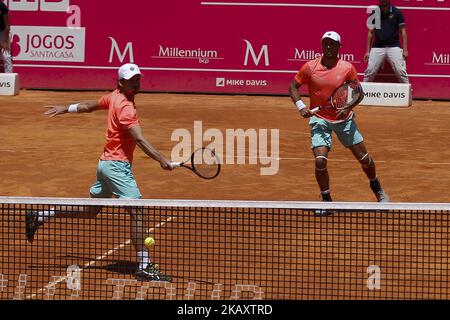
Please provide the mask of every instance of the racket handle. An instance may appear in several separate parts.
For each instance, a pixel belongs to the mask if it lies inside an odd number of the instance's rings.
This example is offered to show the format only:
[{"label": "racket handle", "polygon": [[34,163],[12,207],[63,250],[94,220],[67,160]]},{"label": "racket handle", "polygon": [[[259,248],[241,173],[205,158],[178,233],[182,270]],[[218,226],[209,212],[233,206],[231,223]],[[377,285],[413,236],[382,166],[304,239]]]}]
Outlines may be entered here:
[{"label": "racket handle", "polygon": [[313,113],[317,112],[320,108],[321,107],[316,107],[312,109],[311,110],[312,114]]},{"label": "racket handle", "polygon": [[177,168],[181,166],[183,164],[180,162],[172,162],[171,164],[172,168]]}]

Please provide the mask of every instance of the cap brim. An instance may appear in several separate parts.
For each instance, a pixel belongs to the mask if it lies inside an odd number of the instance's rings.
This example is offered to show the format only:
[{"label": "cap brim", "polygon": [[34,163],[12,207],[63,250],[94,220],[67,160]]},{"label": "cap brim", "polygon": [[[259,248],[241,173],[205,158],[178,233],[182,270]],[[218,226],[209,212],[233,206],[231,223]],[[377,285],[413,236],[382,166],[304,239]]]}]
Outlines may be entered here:
[{"label": "cap brim", "polygon": [[135,72],[130,75],[128,75],[126,76],[121,78],[121,80],[129,80],[136,75],[140,75],[143,76],[143,74],[139,72]]},{"label": "cap brim", "polygon": [[341,43],[339,40],[334,39],[330,37],[324,37],[321,39],[323,41],[325,39],[330,39],[336,42]]}]

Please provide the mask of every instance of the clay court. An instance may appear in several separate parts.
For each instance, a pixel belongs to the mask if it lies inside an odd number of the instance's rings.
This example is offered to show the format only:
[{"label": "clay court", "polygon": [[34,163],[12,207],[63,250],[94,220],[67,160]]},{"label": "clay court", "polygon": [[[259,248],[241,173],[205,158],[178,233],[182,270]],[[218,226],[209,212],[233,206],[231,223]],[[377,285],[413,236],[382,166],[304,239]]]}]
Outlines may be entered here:
[{"label": "clay court", "polygon": [[[151,143],[168,157],[177,142],[171,141],[171,134],[177,127],[194,131],[194,121],[202,120],[204,129],[217,128],[223,132],[227,129],[280,129],[280,168],[277,175],[260,176],[260,165],[240,165],[225,164],[220,176],[212,181],[202,181],[184,169],[166,173],[139,150],[135,151],[134,172],[144,198],[153,199],[218,199],[318,201],[320,197],[314,176],[314,163],[310,146],[310,136],[308,122],[300,117],[288,97],[254,96],[163,94],[141,93],[137,98],[138,113],[144,133]],[[2,138],[0,167],[2,174],[1,196],[62,197],[87,197],[90,185],[94,182],[97,162],[103,148],[106,125],[106,114],[100,111],[89,115],[66,115],[51,119],[43,115],[45,105],[64,104],[86,100],[95,100],[106,92],[63,92],[23,90],[18,97],[0,97],[2,111],[0,133]],[[411,108],[357,107],[357,120],[369,151],[375,159],[380,179],[393,202],[447,202],[450,177],[450,151],[445,147],[448,143],[450,116],[449,102],[440,101],[415,101]],[[353,156],[334,138],[334,147],[330,155],[329,168],[334,201],[374,201],[365,176]]]},{"label": "clay court", "polygon": [[[153,254],[178,277],[174,283],[176,299],[186,298],[190,282],[197,282],[197,298],[208,299],[217,288],[215,278],[222,279],[222,298],[233,297],[233,277],[223,279],[224,266],[217,266],[214,261],[226,259],[228,267],[247,270],[250,276],[240,280],[245,283],[256,283],[272,288],[262,298],[276,299],[369,298],[448,298],[446,256],[443,252],[448,248],[448,214],[397,215],[391,220],[383,221],[383,217],[372,214],[365,216],[354,212],[319,220],[307,212],[262,211],[252,214],[248,211],[235,211],[231,216],[242,222],[227,227],[227,213],[218,209],[214,213],[173,210],[149,212],[147,225],[160,243]],[[200,179],[187,170],[163,171],[156,162],[150,160],[139,150],[135,151],[134,173],[145,199],[177,199],[319,201],[319,195],[314,176],[314,164],[309,146],[310,140],[308,123],[299,116],[288,97],[142,93],[137,98],[138,112],[146,137],[168,157],[176,142],[171,141],[171,133],[178,128],[193,130],[194,121],[203,120],[203,129],[280,129],[280,167],[277,175],[260,176],[260,165],[224,164],[220,176],[210,181]],[[58,285],[67,279],[51,277],[64,275],[68,266],[76,264],[83,268],[83,280],[90,285],[81,299],[136,299],[164,299],[168,288],[148,292],[149,286],[137,286],[131,275],[135,257],[128,239],[129,217],[121,213],[100,215],[97,219],[73,222],[70,217],[61,218],[51,227],[38,232],[37,241],[28,246],[23,233],[24,215],[19,209],[18,215],[4,218],[2,250],[10,254],[2,261],[3,279],[10,282],[3,290],[3,299],[69,299],[71,292]],[[45,106],[96,99],[106,92],[64,92],[23,90],[18,97],[0,97],[3,142],[1,148],[2,196],[85,198],[95,178],[96,165],[103,146],[107,115],[101,111],[92,114],[66,115],[50,119],[44,116]],[[450,112],[448,102],[416,101],[411,108],[357,107],[357,119],[369,150],[375,158],[380,179],[394,202],[447,202],[450,177],[450,151],[445,147],[448,143]],[[331,187],[335,201],[352,202],[375,202],[374,196],[359,165],[339,143],[335,143],[330,162]],[[388,291],[359,293],[359,289],[366,276],[365,269],[374,256],[381,253],[384,268],[393,279],[402,267],[426,269],[428,274],[410,280],[418,286],[401,293],[404,288],[398,283],[390,284]],[[292,292],[271,286],[281,281],[292,281],[290,276],[301,277],[306,284]],[[330,270],[339,272],[341,278],[330,289],[327,281],[321,282]],[[418,262],[403,254],[413,249],[431,256]],[[273,276],[266,262],[275,263],[285,274]],[[274,252],[265,240],[266,233],[271,233],[277,246]],[[20,289],[20,274],[28,274],[28,285]],[[115,247],[105,242],[105,237],[112,237],[121,245]],[[119,285],[132,287],[131,291],[112,292]],[[438,288],[424,288],[432,277]],[[231,234],[237,240],[228,244],[223,241]],[[263,257],[248,254],[256,250],[267,254]],[[324,260],[335,261],[333,266],[322,265]],[[247,299],[260,294],[251,288],[245,288],[253,293]],[[59,290],[50,291],[47,286],[52,283]],[[205,247],[196,248],[188,243],[198,243]],[[401,231],[403,242],[395,242]],[[347,290],[345,295],[339,295],[340,290]],[[280,253],[287,256],[280,262]],[[430,229],[437,233],[429,237]],[[216,239],[212,246],[208,239]],[[100,289],[106,284],[109,290]],[[268,213],[271,221],[264,218]]]}]

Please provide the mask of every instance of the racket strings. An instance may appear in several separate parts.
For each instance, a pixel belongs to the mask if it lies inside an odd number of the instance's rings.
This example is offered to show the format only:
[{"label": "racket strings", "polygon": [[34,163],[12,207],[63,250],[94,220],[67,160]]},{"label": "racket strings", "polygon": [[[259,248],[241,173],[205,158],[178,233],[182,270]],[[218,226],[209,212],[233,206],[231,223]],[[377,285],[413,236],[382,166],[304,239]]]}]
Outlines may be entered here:
[{"label": "racket strings", "polygon": [[348,87],[346,86],[344,87],[340,87],[335,93],[332,100],[333,104],[337,109],[342,108],[346,106],[348,102]]},{"label": "racket strings", "polygon": [[359,84],[355,82],[350,82],[343,85],[336,90],[332,97],[332,105],[337,109],[344,109],[354,104],[360,97],[362,93],[362,90]]},{"label": "racket strings", "polygon": [[219,174],[220,170],[220,162],[218,158],[212,150],[205,148],[195,151],[191,158],[191,164],[193,168],[197,173],[199,175],[203,177],[208,179],[213,178]]}]

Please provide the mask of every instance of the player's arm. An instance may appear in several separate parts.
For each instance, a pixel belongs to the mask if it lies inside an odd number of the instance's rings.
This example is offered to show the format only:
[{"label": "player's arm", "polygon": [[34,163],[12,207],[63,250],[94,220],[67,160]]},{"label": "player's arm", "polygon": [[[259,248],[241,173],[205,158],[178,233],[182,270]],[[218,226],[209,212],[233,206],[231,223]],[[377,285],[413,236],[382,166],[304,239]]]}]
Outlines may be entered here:
[{"label": "player's arm", "polygon": [[136,125],[128,129],[129,132],[134,139],[138,147],[147,155],[154,160],[159,162],[162,168],[166,170],[172,170],[171,162],[169,161],[157,150],[154,147],[144,136],[140,125]]},{"label": "player's arm", "polygon": [[400,26],[400,30],[402,37],[402,38],[403,56],[406,61],[407,59],[409,54],[408,53],[408,42],[406,29],[405,25],[401,25],[403,26]]},{"label": "player's arm", "polygon": [[[337,119],[341,119],[347,116],[348,112],[354,109],[364,98],[364,92],[358,78],[357,72],[354,66],[352,66],[348,74],[347,75],[346,82],[351,82],[357,84],[357,88],[353,90],[357,90],[352,94],[358,94],[357,99],[353,102],[346,108],[342,110],[337,113]],[[353,95],[352,98],[353,100]]]},{"label": "player's arm", "polygon": [[356,83],[358,85],[358,89],[357,89],[355,94],[358,94],[358,98],[350,105],[351,110],[352,109],[358,105],[364,98],[364,92],[360,82],[358,78],[357,72],[355,68],[353,67],[352,66],[352,70],[350,73],[350,77],[349,81]]},{"label": "player's arm", "polygon": [[302,85],[294,78],[291,83],[289,89],[290,96],[293,102],[296,106],[298,110],[302,117],[307,118],[312,116],[313,114],[301,99],[299,91],[300,86]]},{"label": "player's arm", "polygon": [[370,52],[372,44],[373,37],[374,35],[375,29],[369,29],[367,35],[366,52],[364,58],[365,61],[367,62],[369,60]]},{"label": "player's arm", "polygon": [[361,102],[364,98],[364,92],[361,86],[359,88],[359,94],[358,92],[359,96],[358,99],[352,104],[350,108],[352,109],[361,103]]},{"label": "player's arm", "polygon": [[395,17],[398,23],[398,28],[401,34],[402,38],[403,57],[406,61],[407,60],[408,56],[408,41],[407,36],[405,19],[403,13],[399,10],[397,10],[396,14],[395,12]]},{"label": "player's arm", "polygon": [[49,116],[50,117],[55,117],[55,116],[67,113],[89,113],[100,109],[100,105],[99,105],[98,101],[88,101],[84,102],[81,102],[76,104],[72,104],[64,106],[47,106],[48,110],[44,114]]}]

